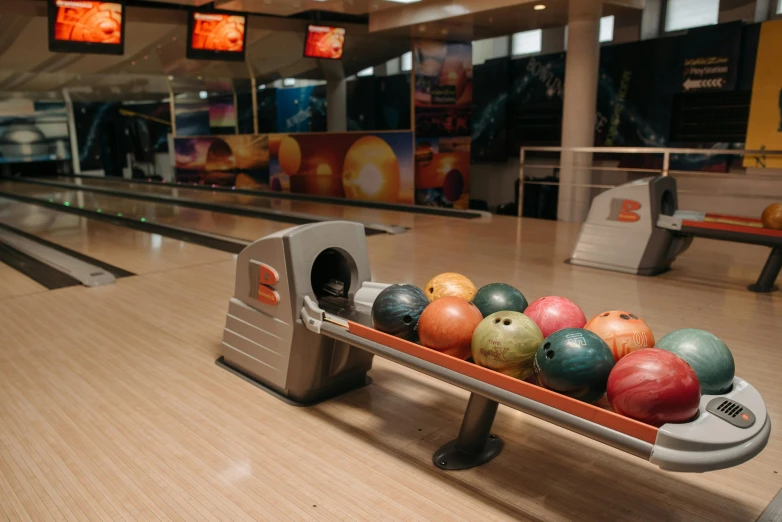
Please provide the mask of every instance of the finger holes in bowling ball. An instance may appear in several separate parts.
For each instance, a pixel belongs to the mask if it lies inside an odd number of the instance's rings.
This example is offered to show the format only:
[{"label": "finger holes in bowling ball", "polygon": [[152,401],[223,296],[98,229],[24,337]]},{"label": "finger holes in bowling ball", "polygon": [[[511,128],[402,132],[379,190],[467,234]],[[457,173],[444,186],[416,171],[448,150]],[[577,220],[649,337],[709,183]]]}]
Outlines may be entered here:
[{"label": "finger holes in bowling ball", "polygon": [[503,324],[507,326],[508,325],[510,325],[512,321],[509,319],[505,319],[503,322]]},{"label": "finger holes in bowling ball", "polygon": [[635,319],[633,320],[637,320],[638,318],[637,316],[633,314],[629,314],[630,318]]},{"label": "finger holes in bowling ball", "polygon": [[412,321],[413,320],[411,316],[409,315],[405,315],[403,318],[403,322],[406,324],[410,324]]},{"label": "finger holes in bowling ball", "polygon": [[500,319],[499,318],[495,318],[495,320],[493,322],[496,324],[500,322]]},{"label": "finger holes in bowling ball", "polygon": [[544,351],[549,350],[551,343],[550,342],[546,342],[543,347]]},{"label": "finger holes in bowling ball", "polygon": [[600,316],[602,317],[606,317],[610,315],[609,313],[605,313]]},{"label": "finger holes in bowling ball", "polygon": [[674,196],[672,191],[666,189],[664,190],[661,198],[660,207],[660,211],[662,215],[673,216],[676,210],[676,205]]},{"label": "finger holes in bowling ball", "polygon": [[429,291],[431,292],[429,293],[434,293],[434,289],[435,291],[434,287],[430,287]]},{"label": "finger holes in bowling ball", "polygon": [[553,359],[555,355],[555,352],[553,351],[547,351],[546,354],[546,358],[549,359]]},{"label": "finger holes in bowling ball", "polygon": [[630,318],[630,316],[626,314],[622,314],[621,313],[620,318],[624,320],[629,320]]}]

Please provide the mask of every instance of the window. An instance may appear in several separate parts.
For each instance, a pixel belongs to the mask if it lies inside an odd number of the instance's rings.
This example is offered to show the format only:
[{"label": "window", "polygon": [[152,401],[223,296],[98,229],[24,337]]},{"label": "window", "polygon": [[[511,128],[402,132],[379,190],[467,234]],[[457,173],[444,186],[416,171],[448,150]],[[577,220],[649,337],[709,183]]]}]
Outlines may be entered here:
[{"label": "window", "polygon": [[357,73],[358,78],[359,77],[363,77],[372,76],[374,75],[374,69],[373,67],[369,67],[367,68],[362,70]]},{"label": "window", "polygon": [[690,28],[717,24],[719,12],[719,0],[668,0],[667,4],[665,24],[665,31],[676,31]]},{"label": "window", "polygon": [[782,14],[782,0],[778,0],[778,3],[776,11],[777,14]]},{"label": "window", "polygon": [[541,52],[542,48],[542,29],[537,29],[513,34],[512,39],[512,54],[515,56],[530,54]]},{"label": "window", "polygon": [[401,71],[412,71],[412,52],[406,52],[401,57]]},{"label": "window", "polygon": [[609,42],[613,40],[614,26],[614,16],[612,15],[610,16],[602,17],[600,20],[599,33],[599,42]]}]

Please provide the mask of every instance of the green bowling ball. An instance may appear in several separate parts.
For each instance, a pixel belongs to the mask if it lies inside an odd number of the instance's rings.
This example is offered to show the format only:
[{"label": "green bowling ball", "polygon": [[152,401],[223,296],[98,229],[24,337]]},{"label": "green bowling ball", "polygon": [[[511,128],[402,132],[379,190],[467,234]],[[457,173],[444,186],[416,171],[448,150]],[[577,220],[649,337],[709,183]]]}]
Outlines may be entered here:
[{"label": "green bowling ball", "polygon": [[472,301],[481,312],[484,318],[498,311],[512,311],[522,313],[528,307],[528,302],[524,295],[517,289],[510,285],[502,283],[493,283],[482,287],[477,292],[473,298]]},{"label": "green bowling ball", "polygon": [[735,365],[733,357],[729,349],[723,341],[709,332],[698,329],[687,328],[672,331],[657,341],[656,347],[673,353],[686,361],[694,370],[699,380],[702,394],[709,395],[717,395],[726,393],[731,389],[735,371]]},{"label": "green bowling ball", "polygon": [[602,339],[591,331],[579,328],[566,328],[549,335],[538,348],[533,363],[539,384],[543,387],[584,402],[594,403],[605,394],[609,375],[615,363],[612,351]]},{"label": "green bowling ball", "polygon": [[474,362],[479,365],[513,377],[524,380],[533,375],[533,359],[538,348],[543,339],[542,333],[536,324],[522,313],[511,311],[501,311],[491,314],[482,320],[474,331],[472,336],[471,349]]}]

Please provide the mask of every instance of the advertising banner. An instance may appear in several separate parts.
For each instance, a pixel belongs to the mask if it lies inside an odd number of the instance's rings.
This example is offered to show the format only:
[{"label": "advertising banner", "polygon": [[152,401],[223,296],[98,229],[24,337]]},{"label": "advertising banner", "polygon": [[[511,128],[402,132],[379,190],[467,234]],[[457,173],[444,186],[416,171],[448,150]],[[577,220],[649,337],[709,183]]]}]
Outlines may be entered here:
[{"label": "advertising banner", "polygon": [[[782,150],[782,66],[782,20],[768,21],[762,24],[755,69],[750,110],[745,148],[749,150]],[[768,158],[764,156],[745,157],[744,167],[782,168],[782,157]]]},{"label": "advertising banner", "polygon": [[416,148],[415,186],[416,190],[415,200],[417,204],[458,208],[468,208],[469,202],[470,129],[472,114],[473,83],[472,44],[431,41],[416,41],[413,45],[414,69],[414,93]]},{"label": "advertising banner", "polygon": [[743,22],[734,22],[689,30],[682,42],[682,52],[683,68],[682,89],[687,92],[698,91],[729,91],[735,89],[738,74]]}]

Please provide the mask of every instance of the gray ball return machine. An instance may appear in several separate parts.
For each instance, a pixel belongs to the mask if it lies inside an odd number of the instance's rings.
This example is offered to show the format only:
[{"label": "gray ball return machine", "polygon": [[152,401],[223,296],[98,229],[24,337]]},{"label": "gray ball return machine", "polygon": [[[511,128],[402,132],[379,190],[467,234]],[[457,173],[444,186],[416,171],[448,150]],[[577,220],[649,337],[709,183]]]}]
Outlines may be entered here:
[{"label": "gray ball return machine", "polygon": [[675,178],[658,176],[635,181],[613,188],[595,197],[569,262],[572,264],[642,275],[656,275],[669,270],[672,262],[698,237],[771,247],[771,251],[757,282],[748,286],[749,291],[770,292],[778,289],[775,282],[782,268],[782,231],[766,229],[759,226],[759,220],[679,210]]},{"label": "gray ball return machine", "polygon": [[471,392],[459,436],[436,451],[432,462],[443,470],[464,469],[483,464],[501,452],[503,441],[491,431],[497,408],[500,403],[643,458],[666,470],[699,472],[734,466],[752,458],[764,448],[770,435],[770,420],[759,392],[741,378],[735,378],[732,390],[723,396],[702,396],[699,416],[691,422],[654,427],[406,341],[379,332],[371,327],[370,310],[376,296],[387,285],[371,282],[363,225],[349,222],[327,222],[290,228],[253,242],[238,255],[235,294],[230,300],[219,364],[289,403],[307,406],[364,385],[375,354]]}]

